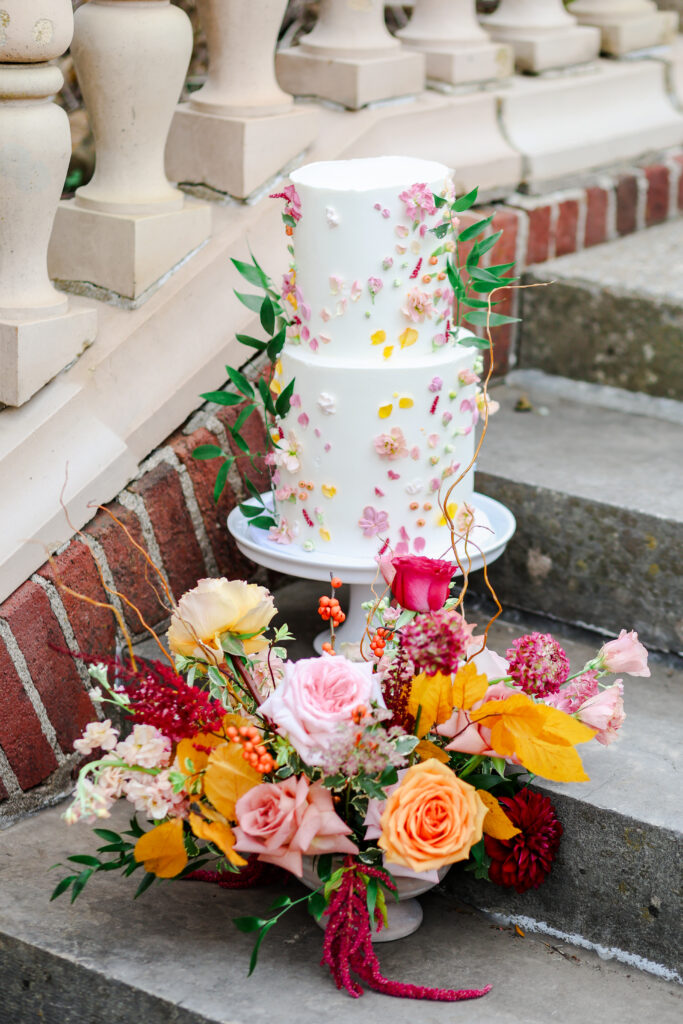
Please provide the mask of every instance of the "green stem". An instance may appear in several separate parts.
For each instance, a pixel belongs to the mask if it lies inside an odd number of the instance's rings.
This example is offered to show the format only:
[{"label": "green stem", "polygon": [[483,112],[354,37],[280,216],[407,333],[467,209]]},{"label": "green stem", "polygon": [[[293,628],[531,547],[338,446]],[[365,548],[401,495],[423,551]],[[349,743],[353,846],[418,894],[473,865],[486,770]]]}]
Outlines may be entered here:
[{"label": "green stem", "polygon": [[485,759],[484,756],[476,755],[471,758],[465,765],[463,769],[458,774],[459,778],[463,779],[473,772]]}]

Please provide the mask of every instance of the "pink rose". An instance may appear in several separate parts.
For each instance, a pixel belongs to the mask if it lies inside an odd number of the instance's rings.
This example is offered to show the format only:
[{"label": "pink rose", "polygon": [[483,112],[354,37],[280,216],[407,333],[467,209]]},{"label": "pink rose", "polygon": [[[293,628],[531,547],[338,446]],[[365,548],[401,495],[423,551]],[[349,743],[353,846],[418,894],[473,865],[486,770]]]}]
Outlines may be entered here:
[{"label": "pink rose", "polygon": [[238,825],[234,830],[237,850],[257,853],[260,860],[278,865],[298,876],[302,877],[302,856],[335,853],[358,854],[358,848],[347,837],[351,830],[334,811],[331,791],[324,788],[319,781],[311,785],[305,776],[287,778],[279,783],[265,783],[255,786],[236,802],[236,814]]},{"label": "pink rose", "polygon": [[354,712],[361,704],[368,707],[371,701],[382,703],[378,677],[373,675],[371,663],[352,663],[341,655],[319,657],[285,663],[285,679],[262,705],[259,711],[274,723],[279,733],[285,736],[308,765],[319,764],[324,749],[332,737],[338,734],[339,726],[352,721]]},{"label": "pink rose", "polygon": [[577,718],[586,725],[597,730],[596,740],[604,745],[609,745],[616,739],[618,731],[626,718],[623,707],[623,680],[617,680],[614,684],[583,703],[577,711]]},{"label": "pink rose", "polygon": [[[453,740],[445,749],[465,753],[490,757],[500,756],[490,747],[491,729],[482,723],[470,723],[469,715],[463,710],[455,709],[450,719],[438,727],[436,731],[441,735]],[[495,700],[503,700],[521,691],[502,682],[490,686],[484,698],[472,706],[472,710],[476,710],[488,701]]]},{"label": "pink rose", "polygon": [[448,596],[449,584],[457,568],[449,562],[421,556],[406,555],[392,558],[390,570],[386,557],[380,560],[380,568],[398,603],[405,609],[420,612],[435,611],[442,608]]},{"label": "pink rose", "polygon": [[649,677],[651,673],[647,664],[648,652],[639,640],[636,631],[621,630],[618,638],[603,645],[598,654],[598,668],[603,668],[612,673],[624,673],[634,676]]}]

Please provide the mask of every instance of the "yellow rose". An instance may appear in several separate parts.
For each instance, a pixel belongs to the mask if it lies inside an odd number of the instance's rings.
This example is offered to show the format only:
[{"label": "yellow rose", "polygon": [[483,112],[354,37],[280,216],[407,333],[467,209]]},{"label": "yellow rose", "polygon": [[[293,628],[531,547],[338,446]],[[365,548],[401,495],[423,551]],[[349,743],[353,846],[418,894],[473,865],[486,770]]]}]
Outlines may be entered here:
[{"label": "yellow rose", "polygon": [[244,649],[247,654],[255,653],[267,646],[267,642],[258,635],[265,630],[276,611],[270,591],[256,584],[249,584],[244,581],[222,579],[200,579],[197,586],[182,596],[172,617],[167,636],[170,649],[173,653],[200,659],[219,666],[225,658],[220,639],[222,633],[245,634],[257,634],[251,639],[244,640]]},{"label": "yellow rose", "polygon": [[469,858],[471,847],[482,839],[483,822],[488,812],[474,787],[459,778],[447,767],[433,757],[408,769],[399,785],[388,798],[381,820],[382,833],[378,841],[388,863],[400,864],[418,872],[433,870]]}]

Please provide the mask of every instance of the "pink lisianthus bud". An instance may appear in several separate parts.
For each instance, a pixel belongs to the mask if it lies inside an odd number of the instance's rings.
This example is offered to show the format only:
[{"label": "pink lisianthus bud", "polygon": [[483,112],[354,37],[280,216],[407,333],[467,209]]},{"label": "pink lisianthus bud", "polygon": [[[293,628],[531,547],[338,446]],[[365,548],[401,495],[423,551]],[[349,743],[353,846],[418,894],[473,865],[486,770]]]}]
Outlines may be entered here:
[{"label": "pink lisianthus bud", "polygon": [[619,679],[611,686],[585,701],[578,709],[577,716],[581,722],[590,727],[597,730],[596,738],[602,745],[609,745],[616,739],[618,731],[626,718],[623,703],[623,682]]},{"label": "pink lisianthus bud", "polygon": [[651,673],[647,664],[648,654],[646,649],[638,639],[638,634],[634,631],[621,630],[619,637],[603,645],[598,654],[597,667],[613,673],[625,673],[632,676],[649,677]]},{"label": "pink lisianthus bud", "polygon": [[442,608],[448,596],[450,582],[456,570],[455,566],[449,562],[421,556],[406,555],[394,558],[391,563],[396,572],[390,584],[394,597],[404,609],[419,612],[437,611]]}]

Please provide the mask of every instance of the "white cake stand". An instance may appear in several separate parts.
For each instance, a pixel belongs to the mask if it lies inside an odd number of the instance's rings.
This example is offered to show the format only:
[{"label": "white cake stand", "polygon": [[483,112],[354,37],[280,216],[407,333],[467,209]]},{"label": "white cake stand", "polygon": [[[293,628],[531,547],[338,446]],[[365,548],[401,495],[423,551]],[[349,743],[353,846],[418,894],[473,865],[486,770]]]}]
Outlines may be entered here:
[{"label": "white cake stand", "polygon": [[[280,545],[270,539],[268,531],[253,527],[236,506],[228,516],[227,525],[241,553],[260,565],[295,577],[329,582],[331,573],[339,576],[350,589],[350,600],[345,622],[336,631],[337,643],[342,644],[358,644],[366,628],[367,614],[362,607],[363,603],[373,599],[372,585],[378,597],[385,591],[385,585],[373,558],[358,558],[338,556],[332,561],[324,550],[302,551],[297,547]],[[486,516],[492,531],[481,531],[485,539],[477,541],[481,551],[470,545],[469,551],[472,560],[471,571],[479,569],[500,557],[516,529],[515,517],[503,504],[487,496],[474,493],[471,503]],[[323,642],[330,637],[326,629],[315,638],[314,647],[320,654]],[[272,508],[272,494],[262,494],[265,504]]]}]

